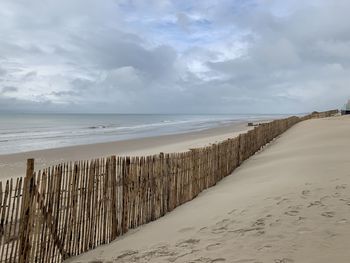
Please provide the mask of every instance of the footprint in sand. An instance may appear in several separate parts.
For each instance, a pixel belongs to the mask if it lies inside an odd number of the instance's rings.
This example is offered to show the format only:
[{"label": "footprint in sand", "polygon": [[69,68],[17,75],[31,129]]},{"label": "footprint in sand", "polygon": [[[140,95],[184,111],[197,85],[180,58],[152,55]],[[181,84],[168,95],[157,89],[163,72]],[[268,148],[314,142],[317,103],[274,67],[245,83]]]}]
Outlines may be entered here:
[{"label": "footprint in sand", "polygon": [[210,259],[212,260],[208,262],[212,263],[219,262],[223,262],[227,260],[223,258],[214,258],[216,259]]},{"label": "footprint in sand", "polygon": [[234,213],[237,209],[234,209],[229,212],[227,213],[230,215]]},{"label": "footprint in sand", "polygon": [[311,193],[310,190],[303,190],[302,193],[302,197],[304,198],[310,196]]},{"label": "footprint in sand", "polygon": [[239,259],[241,260],[236,260],[232,262],[234,263],[259,263],[261,262],[257,262],[256,259]]},{"label": "footprint in sand", "polygon": [[211,232],[214,234],[219,234],[227,232],[228,228],[225,226],[221,226],[223,227],[217,227],[213,228]]},{"label": "footprint in sand", "polygon": [[331,212],[323,212],[321,215],[325,217],[331,218],[335,216],[335,212],[329,211]]},{"label": "footprint in sand", "polygon": [[[132,259],[136,262],[140,262],[140,259],[143,259],[149,261],[153,258],[162,257],[166,256],[172,258],[169,258],[170,263],[174,258],[175,260],[178,258],[186,255],[189,253],[187,253],[184,255],[179,255],[179,252],[172,249],[167,245],[163,245],[151,250],[149,250],[147,251],[138,256],[135,255],[135,256],[130,259]],[[193,251],[189,252],[192,253],[192,252]],[[131,261],[126,261],[129,262]]]},{"label": "footprint in sand", "polygon": [[284,213],[287,215],[291,216],[295,216],[300,212],[296,210],[291,210]]},{"label": "footprint in sand", "polygon": [[234,230],[230,231],[232,230],[227,231],[230,232],[237,233],[243,236],[244,235],[249,232],[252,232],[259,235],[266,233],[264,231],[264,227],[252,227],[250,228],[245,228]]},{"label": "footprint in sand", "polygon": [[289,201],[289,199],[285,198],[283,198],[283,199],[277,202],[276,204],[279,205],[281,204]]},{"label": "footprint in sand", "polygon": [[290,263],[294,262],[294,260],[287,258],[284,258],[280,259],[275,259],[274,262],[277,263]]},{"label": "footprint in sand", "polygon": [[183,228],[178,231],[180,233],[182,233],[190,231],[196,229],[193,227],[185,227],[187,228]]},{"label": "footprint in sand", "polygon": [[211,227],[211,233],[216,234],[220,234],[226,232],[231,224],[235,223],[235,220],[231,220],[226,218],[216,223],[215,226]]},{"label": "footprint in sand", "polygon": [[252,226],[254,227],[255,226],[265,226],[265,219],[263,218],[259,218],[261,219],[258,219],[254,222]]},{"label": "footprint in sand", "polygon": [[305,221],[306,217],[303,217],[299,216],[296,220],[291,223],[296,226],[303,225],[304,223],[304,219]]},{"label": "footprint in sand", "polygon": [[341,193],[337,192],[335,192],[332,196],[336,198],[340,197],[341,195]]},{"label": "footprint in sand", "polygon": [[130,250],[126,250],[128,251],[123,251],[119,256],[118,255],[116,259],[119,260],[117,259],[122,259],[126,257],[132,256],[138,253],[138,251]]},{"label": "footprint in sand", "polygon": [[340,198],[339,200],[346,203],[346,205],[350,206],[350,201],[347,199]]},{"label": "footprint in sand", "polygon": [[191,263],[213,263],[220,262],[224,262],[227,260],[224,258],[217,258],[211,259],[213,258],[206,258],[202,257],[191,261],[188,262]]},{"label": "footprint in sand", "polygon": [[183,241],[176,244],[176,247],[180,247],[185,248],[192,247],[200,242],[200,239],[189,239],[184,241]]},{"label": "footprint in sand", "polygon": [[[173,256],[167,259],[170,262],[174,262],[181,258],[185,257],[185,256],[193,254],[193,253],[199,251],[197,250],[191,250],[191,251],[181,254],[174,253],[174,254],[170,256]],[[149,260],[146,262],[151,262],[153,261],[149,261]]]},{"label": "footprint in sand", "polygon": [[199,229],[198,232],[201,233],[206,232],[208,228],[209,227],[203,227]]},{"label": "footprint in sand", "polygon": [[206,248],[206,250],[211,251],[215,250],[220,248],[222,244],[220,243],[215,243],[213,244],[209,244]]},{"label": "footprint in sand", "polygon": [[226,218],[216,223],[216,225],[226,225],[229,221],[230,223],[230,220]]},{"label": "footprint in sand", "polygon": [[257,250],[262,251],[271,249],[273,247],[270,245],[267,245],[263,246],[257,249]]},{"label": "footprint in sand", "polygon": [[265,234],[266,232],[263,230],[259,230],[261,231],[256,232],[255,236],[260,236]]},{"label": "footprint in sand", "polygon": [[342,219],[336,222],[338,224],[343,224],[348,223],[348,220],[346,219]]},{"label": "footprint in sand", "polygon": [[245,214],[247,210],[245,209],[241,210],[242,211],[238,214],[240,215],[244,215]]},{"label": "footprint in sand", "polygon": [[315,206],[326,206],[320,201],[313,201],[315,202],[310,202],[308,206],[308,208]]},{"label": "footprint in sand", "polygon": [[325,233],[326,233],[328,238],[332,238],[338,236],[338,234],[333,232],[329,230],[326,230]]},{"label": "footprint in sand", "polygon": [[341,184],[343,185],[337,185],[336,188],[338,190],[342,190],[346,189],[347,185],[345,184]]}]

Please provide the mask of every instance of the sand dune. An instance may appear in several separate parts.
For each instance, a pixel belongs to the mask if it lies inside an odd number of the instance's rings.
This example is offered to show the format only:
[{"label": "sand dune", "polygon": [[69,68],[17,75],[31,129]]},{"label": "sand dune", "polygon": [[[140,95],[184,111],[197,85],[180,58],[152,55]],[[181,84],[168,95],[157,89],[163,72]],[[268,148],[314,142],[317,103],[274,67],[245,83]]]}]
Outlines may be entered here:
[{"label": "sand dune", "polygon": [[276,263],[303,262],[349,262],[350,252],[348,248],[350,237],[350,117],[335,117],[333,118],[312,120],[299,123],[246,162],[231,175],[227,177],[216,186],[204,192],[191,202],[179,207],[164,217],[130,232],[112,243],[66,261],[70,262],[242,262],[272,262]]}]

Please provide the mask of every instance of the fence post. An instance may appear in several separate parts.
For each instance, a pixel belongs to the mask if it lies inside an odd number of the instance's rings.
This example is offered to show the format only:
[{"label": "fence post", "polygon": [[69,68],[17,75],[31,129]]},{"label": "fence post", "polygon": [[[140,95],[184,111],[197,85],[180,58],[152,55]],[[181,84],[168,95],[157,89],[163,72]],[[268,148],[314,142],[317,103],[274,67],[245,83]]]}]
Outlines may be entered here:
[{"label": "fence post", "polygon": [[159,165],[160,169],[159,173],[160,187],[161,189],[160,194],[161,192],[160,201],[160,217],[165,215],[165,214],[167,210],[167,194],[166,187],[168,183],[166,175],[165,155],[164,154],[163,152],[160,152],[159,157]]},{"label": "fence post", "polygon": [[117,211],[117,194],[118,188],[117,183],[116,164],[116,156],[114,155],[115,156],[111,156],[111,162],[110,164],[111,168],[109,172],[110,172],[112,186],[111,189],[111,197],[112,201],[111,205],[112,219],[111,218],[112,225],[112,229],[111,240],[112,240],[116,239],[118,234]]},{"label": "fence post", "polygon": [[123,159],[122,166],[122,170],[123,190],[123,198],[122,202],[123,206],[122,219],[122,234],[124,234],[128,231],[129,227],[129,194],[130,174],[129,176],[130,170],[130,157],[127,157]]},{"label": "fence post", "polygon": [[21,216],[19,238],[19,263],[24,263],[28,262],[31,248],[30,239],[32,225],[33,209],[33,203],[35,195],[35,190],[34,163],[34,159],[28,159],[27,162],[26,176],[24,180],[24,185],[23,189],[22,202]]}]

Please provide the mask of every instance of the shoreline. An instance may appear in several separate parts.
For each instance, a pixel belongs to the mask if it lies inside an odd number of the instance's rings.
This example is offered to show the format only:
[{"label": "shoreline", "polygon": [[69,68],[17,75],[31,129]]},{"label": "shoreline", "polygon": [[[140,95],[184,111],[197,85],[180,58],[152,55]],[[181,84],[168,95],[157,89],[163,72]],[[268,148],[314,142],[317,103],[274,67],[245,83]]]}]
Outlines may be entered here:
[{"label": "shoreline", "polygon": [[[232,138],[253,128],[247,126],[248,120],[231,124],[223,125],[218,127],[206,129],[199,131],[194,131],[183,133],[140,138],[108,142],[79,145],[48,149],[0,155],[0,180],[19,177],[25,175],[26,165],[26,159],[31,158],[35,158],[35,170],[37,170],[63,162],[81,160],[89,160],[98,157],[116,155],[123,155],[136,156],[157,154],[160,152],[168,153],[175,152],[183,152],[192,148],[196,148],[205,146],[222,141],[228,138]],[[256,121],[253,123],[260,123],[270,121],[265,119]]]}]

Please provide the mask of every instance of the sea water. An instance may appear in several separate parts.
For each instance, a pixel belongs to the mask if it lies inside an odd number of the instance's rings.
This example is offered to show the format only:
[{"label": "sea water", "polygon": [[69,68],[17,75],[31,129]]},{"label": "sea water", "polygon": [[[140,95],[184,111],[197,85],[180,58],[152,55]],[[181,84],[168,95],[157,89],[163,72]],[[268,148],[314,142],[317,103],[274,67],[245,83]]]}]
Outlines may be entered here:
[{"label": "sea water", "polygon": [[266,119],[278,118],[281,116],[271,115],[247,114],[239,115],[235,114],[229,115],[208,115],[158,114],[32,114],[0,113],[0,154],[5,154],[77,145],[121,140],[171,134],[191,132],[230,124]]}]

